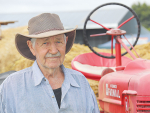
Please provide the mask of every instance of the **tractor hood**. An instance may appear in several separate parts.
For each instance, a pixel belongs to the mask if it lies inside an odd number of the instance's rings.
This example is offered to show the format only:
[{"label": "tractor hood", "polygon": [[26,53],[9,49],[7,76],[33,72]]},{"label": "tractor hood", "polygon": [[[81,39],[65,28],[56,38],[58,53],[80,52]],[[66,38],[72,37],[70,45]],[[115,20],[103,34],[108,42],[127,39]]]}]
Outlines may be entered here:
[{"label": "tractor hood", "polygon": [[131,73],[135,76],[132,76],[129,82],[129,85],[128,90],[132,90],[136,91],[138,96],[150,96],[150,91],[149,87],[150,83],[150,61],[148,60],[140,59],[136,59],[136,60],[131,62],[131,63],[127,65],[125,71],[124,69],[124,73],[129,74],[127,73]]},{"label": "tractor hood", "polygon": [[107,102],[113,102],[111,103],[122,105],[122,99],[124,94],[133,95],[137,95],[141,96],[145,95],[146,96],[150,96],[150,91],[148,88],[148,87],[150,83],[150,61],[148,60],[141,59],[137,59],[133,61],[132,61],[129,63],[127,65],[124,69],[124,70],[114,72],[104,75],[101,79],[99,83],[99,100],[101,100]]},{"label": "tractor hood", "polygon": [[138,96],[150,96],[150,90],[148,88],[150,87],[148,87],[150,83],[150,62],[149,60],[141,59],[137,59],[129,63],[126,67],[124,71],[124,74],[131,74],[135,76],[132,76],[129,82],[128,90],[136,91]]},{"label": "tractor hood", "polygon": [[118,72],[113,72],[106,75],[101,78],[99,84],[99,99],[106,102],[110,102],[112,103],[121,105],[122,103],[122,96],[123,96],[122,94],[124,90],[128,90],[128,88],[130,80],[134,75],[126,74],[123,73],[123,71],[116,71]]}]

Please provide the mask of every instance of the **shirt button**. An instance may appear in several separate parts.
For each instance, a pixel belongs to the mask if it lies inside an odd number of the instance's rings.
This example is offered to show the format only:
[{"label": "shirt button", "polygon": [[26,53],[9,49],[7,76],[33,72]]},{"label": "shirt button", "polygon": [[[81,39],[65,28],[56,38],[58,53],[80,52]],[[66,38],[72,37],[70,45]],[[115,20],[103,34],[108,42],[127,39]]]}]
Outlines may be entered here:
[{"label": "shirt button", "polygon": [[46,81],[46,79],[43,80]]},{"label": "shirt button", "polygon": [[54,98],[54,96],[51,97]]}]

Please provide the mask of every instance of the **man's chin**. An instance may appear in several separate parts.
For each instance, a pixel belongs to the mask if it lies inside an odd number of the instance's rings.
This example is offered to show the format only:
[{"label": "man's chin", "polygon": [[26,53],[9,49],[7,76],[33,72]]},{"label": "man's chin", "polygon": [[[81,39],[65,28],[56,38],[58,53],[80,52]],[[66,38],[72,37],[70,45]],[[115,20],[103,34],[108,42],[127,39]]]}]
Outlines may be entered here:
[{"label": "man's chin", "polygon": [[48,65],[43,67],[46,67],[44,68],[51,69],[58,69],[56,68],[60,67],[60,65]]},{"label": "man's chin", "polygon": [[60,57],[48,57],[46,58],[47,62],[54,62],[60,59]]}]

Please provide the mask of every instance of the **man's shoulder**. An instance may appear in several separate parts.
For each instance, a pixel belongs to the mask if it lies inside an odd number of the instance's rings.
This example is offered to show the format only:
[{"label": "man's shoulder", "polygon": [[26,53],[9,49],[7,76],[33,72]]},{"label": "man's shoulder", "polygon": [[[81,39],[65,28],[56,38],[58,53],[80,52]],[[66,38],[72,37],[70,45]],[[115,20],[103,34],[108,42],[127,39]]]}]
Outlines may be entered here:
[{"label": "man's shoulder", "polygon": [[82,81],[87,82],[87,80],[85,76],[80,72],[72,69],[68,69],[67,67],[67,72],[68,70],[69,74],[71,74],[74,79],[79,83],[80,82],[84,82]]},{"label": "man's shoulder", "polygon": [[25,75],[29,75],[27,74],[32,73],[32,67],[27,67],[29,68],[26,68],[22,70],[15,72],[11,74],[4,80],[2,84],[11,83],[12,82],[16,82],[20,80],[25,79],[25,77],[29,77]]},{"label": "man's shoulder", "polygon": [[80,77],[85,76],[80,72],[72,69],[66,68],[69,73],[73,75],[75,75]]},{"label": "man's shoulder", "polygon": [[82,91],[87,91],[91,92],[91,88],[89,82],[88,83],[87,79],[82,73],[72,69],[68,69],[67,67],[67,72],[68,70],[70,75],[68,76],[72,76],[72,77],[80,87],[81,87]]},{"label": "man's shoulder", "polygon": [[29,73],[33,72],[32,71],[32,67],[28,67],[28,68],[23,69],[13,73],[7,77],[22,77],[22,75]]}]

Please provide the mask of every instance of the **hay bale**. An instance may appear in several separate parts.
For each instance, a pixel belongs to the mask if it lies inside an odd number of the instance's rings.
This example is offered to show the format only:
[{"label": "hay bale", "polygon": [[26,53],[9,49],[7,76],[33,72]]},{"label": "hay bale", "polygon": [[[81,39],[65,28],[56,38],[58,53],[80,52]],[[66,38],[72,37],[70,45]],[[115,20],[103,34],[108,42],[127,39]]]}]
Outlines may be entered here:
[{"label": "hay bale", "polygon": [[3,37],[0,41],[0,73],[6,72],[10,70],[11,70],[12,67],[15,62],[21,58],[21,56],[18,52],[15,46],[15,34],[18,32],[25,34],[27,34],[27,30],[24,30],[28,27],[18,27],[20,28],[15,28],[2,31],[3,33]]},{"label": "hay bale", "polygon": [[[28,26],[23,26],[25,27],[21,27],[5,30],[3,32],[3,37],[1,41],[0,39],[0,73],[6,72],[12,70],[18,71],[25,68],[30,67],[33,63],[33,61],[27,59],[21,56],[17,50],[15,46],[15,34],[19,32],[20,33],[24,34],[28,34],[27,27]],[[66,54],[65,58],[64,63],[63,63],[66,68],[71,68],[71,61],[72,61],[74,57],[83,53],[88,53],[92,51],[87,47],[88,46],[78,44],[74,44],[69,53]],[[135,49],[141,58],[148,59],[150,59],[150,43],[142,45],[137,45],[135,48]],[[100,82],[88,79],[88,81],[95,94],[96,97],[98,97],[98,83]],[[94,47],[94,50],[100,52],[104,52],[111,53],[111,50],[109,49],[101,49]],[[124,56],[126,56],[132,59],[130,55],[128,54]],[[122,53],[123,53],[127,50],[123,49],[122,48]],[[98,101],[97,100],[99,108],[101,109]],[[115,50],[113,50],[114,52],[115,55]],[[134,51],[133,53],[135,54]]]}]

